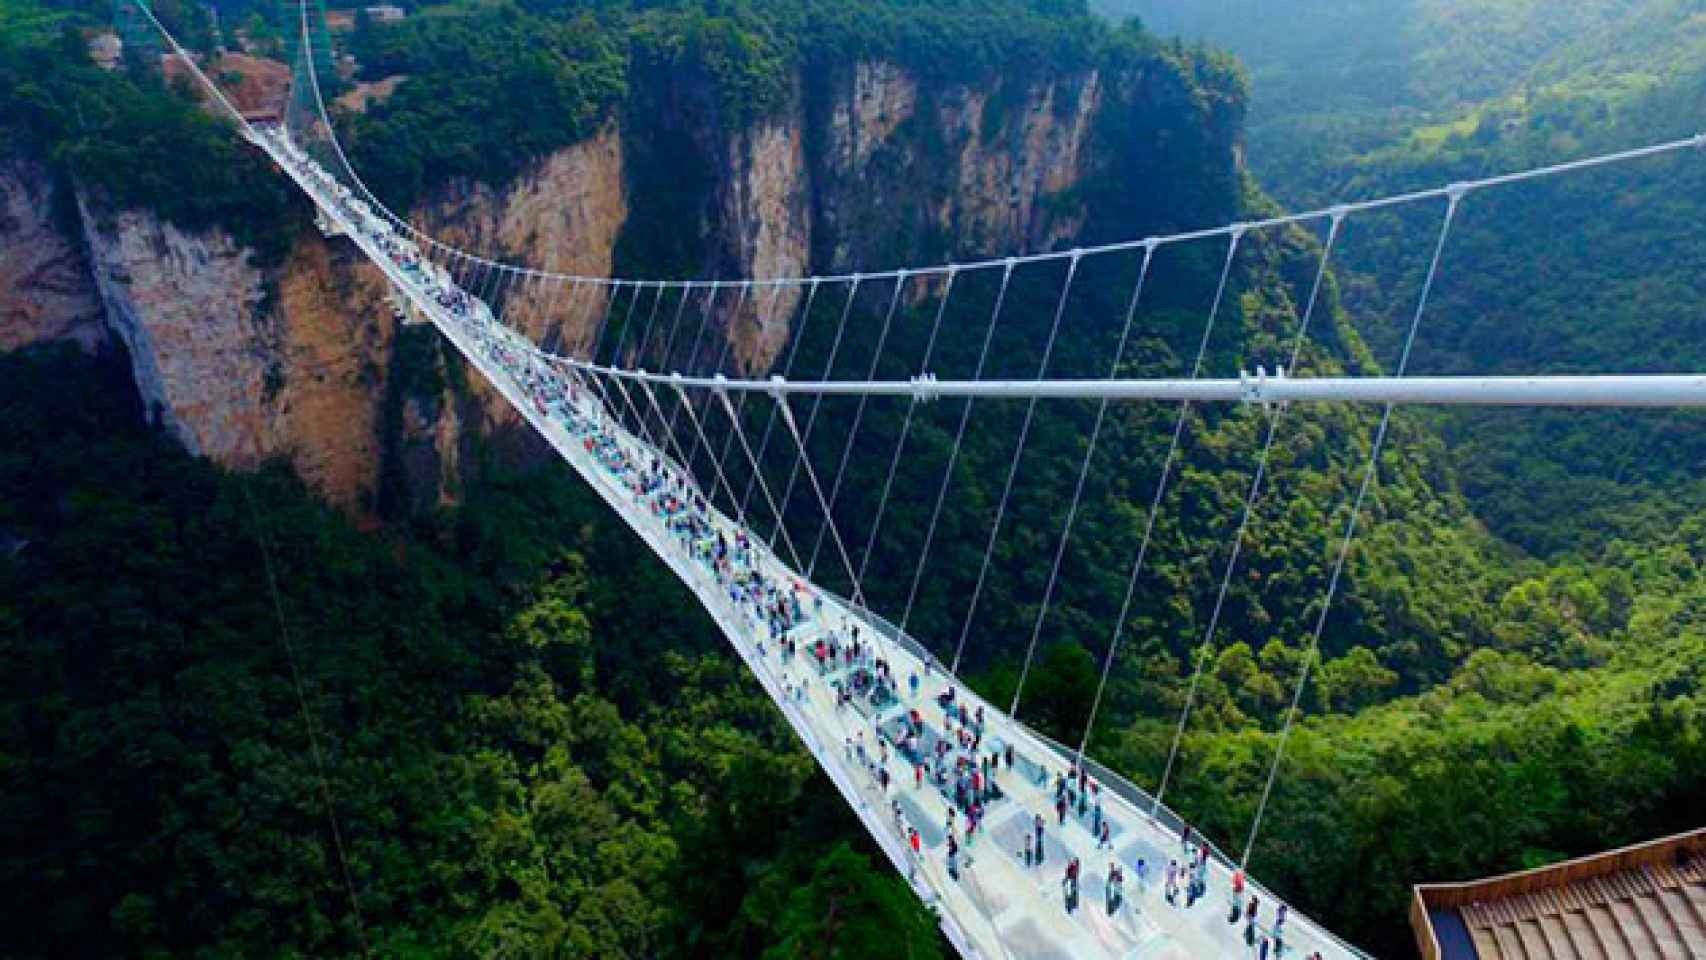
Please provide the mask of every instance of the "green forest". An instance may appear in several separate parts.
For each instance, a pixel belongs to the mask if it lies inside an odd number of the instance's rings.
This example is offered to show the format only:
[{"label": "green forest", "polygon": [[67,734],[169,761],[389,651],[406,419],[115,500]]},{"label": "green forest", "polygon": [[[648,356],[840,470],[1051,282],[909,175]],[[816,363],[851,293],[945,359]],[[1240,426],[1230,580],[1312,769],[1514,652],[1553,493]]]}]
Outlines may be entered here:
[{"label": "green forest", "polygon": [[[226,475],[144,426],[119,364],[55,351],[0,358],[0,546],[0,646],[12,667],[0,683],[0,880],[17,895],[0,934],[4,955],[937,956],[950,949],[684,590],[561,467],[484,464],[464,503],[359,532],[281,468]],[[1070,244],[1090,244],[1262,216],[1296,204],[1420,187],[1697,132],[1706,85],[1681,3],[1582,3],[1551,19],[1516,3],[1297,1],[1266,20],[1121,0],[1089,5],[1140,22],[1104,23],[1081,0],[533,2],[428,6],[397,27],[362,23],[348,41],[368,79],[409,75],[387,103],[342,122],[358,169],[388,201],[407,206],[458,177],[499,183],[550,150],[686,102],[708,136],[636,138],[628,176],[653,187],[618,239],[617,273],[686,275],[721,266],[675,224],[704,220],[717,138],[823,88],[856,59],[882,56],[917,70],[927,94],[983,83],[998,111],[1032,80],[1100,69],[1109,99],[1091,139],[1104,164],[1059,203],[1088,211]],[[1695,826],[1706,797],[1706,431],[1698,414],[1400,413],[1393,423],[1251,871],[1335,932],[1381,956],[1409,955],[1408,886],[1530,866]],[[1206,663],[1167,801],[1225,847],[1243,844],[1378,418],[1372,411],[1302,406],[1287,412],[1213,644],[1204,635],[1269,413],[1192,407],[1090,751],[1145,788],[1159,780],[1196,657]],[[1706,357],[1705,161],[1689,156],[1467,200],[1411,368],[1428,373],[1700,369]],[[189,225],[298,230],[301,210],[186,100],[147,78],[68,66],[74,36],[4,0],[0,52],[0,143],[47,159],[58,173]],[[908,629],[946,660],[964,633],[970,682],[1001,703],[1016,687],[1095,407],[1069,401],[1038,407],[976,616],[966,610],[1026,407],[977,403]],[[930,368],[969,376],[994,315],[990,377],[1036,377],[1056,308],[1065,319],[1050,376],[1186,376],[1228,251],[1220,238],[1158,253],[1124,354],[1114,356],[1142,254],[1054,262],[958,279]],[[1112,408],[1097,448],[1020,717],[1063,742],[1079,741],[1178,408],[1129,403]],[[903,610],[964,402],[919,405],[872,556],[862,550],[908,402],[826,400],[811,455],[825,472],[851,450],[837,521],[855,544],[872,607],[893,619]],[[1437,207],[1350,222],[1302,351],[1301,374],[1389,370],[1414,305]],[[1241,240],[1204,363],[1211,376],[1284,362],[1322,252],[1319,234],[1288,227]],[[859,289],[846,345],[829,364],[844,288],[794,319],[797,370],[865,377],[893,290],[886,280]],[[917,374],[939,291],[898,308],[879,376]],[[153,178],[169,142],[192,144],[179,162],[207,185],[192,206]],[[990,254],[956,237],[896,238],[894,257]],[[784,508],[794,543],[810,548],[823,524],[803,486]],[[851,587],[826,546],[816,579]],[[945,146],[911,129],[906,148],[928,157]],[[743,411],[755,436],[771,412],[757,399]],[[1248,110],[1249,169],[1232,158]],[[765,468],[783,478],[791,465],[778,445]]]},{"label": "green forest", "polygon": [[[826,956],[941,956],[933,922],[900,880],[872,858],[851,814],[682,588],[563,470],[488,476],[474,502],[407,531],[364,535],[279,468],[248,476],[224,474],[143,425],[118,367],[63,350],[0,357],[0,528],[15,548],[0,554],[0,646],[9,665],[0,684],[0,876],[9,892],[0,948],[7,956],[755,956],[805,941]],[[841,918],[814,909],[827,901],[848,904]]]}]

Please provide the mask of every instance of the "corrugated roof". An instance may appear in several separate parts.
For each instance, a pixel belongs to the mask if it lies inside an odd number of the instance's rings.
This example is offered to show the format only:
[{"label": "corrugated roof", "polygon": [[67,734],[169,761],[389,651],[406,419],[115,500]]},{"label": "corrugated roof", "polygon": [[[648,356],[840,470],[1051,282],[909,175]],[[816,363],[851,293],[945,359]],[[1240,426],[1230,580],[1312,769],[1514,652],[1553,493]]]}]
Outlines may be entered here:
[{"label": "corrugated roof", "polygon": [[[1423,957],[1429,960],[1706,960],[1706,829],[1534,870],[1470,883],[1421,886],[1416,889],[1417,903],[1412,915]],[[1441,922],[1454,916],[1468,933],[1467,944],[1455,925]]]}]

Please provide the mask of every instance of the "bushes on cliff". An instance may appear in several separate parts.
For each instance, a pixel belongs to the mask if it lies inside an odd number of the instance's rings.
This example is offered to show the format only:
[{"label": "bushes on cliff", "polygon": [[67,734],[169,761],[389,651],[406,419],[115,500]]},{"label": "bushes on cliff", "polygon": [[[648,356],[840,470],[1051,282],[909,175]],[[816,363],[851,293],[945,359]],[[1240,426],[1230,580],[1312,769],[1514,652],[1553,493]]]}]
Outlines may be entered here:
[{"label": "bushes on cliff", "polygon": [[281,257],[299,222],[287,185],[239,142],[229,125],[208,115],[183,89],[172,89],[149,75],[102,71],[89,63],[81,35],[68,27],[63,33],[0,45],[0,128],[19,147],[45,160],[56,173],[69,177],[103,208],[147,208],[187,231],[221,227],[252,248],[263,263]]}]

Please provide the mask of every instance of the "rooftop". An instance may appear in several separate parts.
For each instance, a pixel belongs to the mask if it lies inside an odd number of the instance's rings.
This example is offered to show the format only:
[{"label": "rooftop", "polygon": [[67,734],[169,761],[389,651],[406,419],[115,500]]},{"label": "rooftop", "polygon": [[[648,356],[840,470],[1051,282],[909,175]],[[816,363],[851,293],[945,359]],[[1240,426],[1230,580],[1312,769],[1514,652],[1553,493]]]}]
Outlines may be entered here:
[{"label": "rooftop", "polygon": [[1619,960],[1706,957],[1706,827],[1694,831],[1535,869],[1465,883],[1417,885],[1411,909],[1412,924],[1423,960]]}]

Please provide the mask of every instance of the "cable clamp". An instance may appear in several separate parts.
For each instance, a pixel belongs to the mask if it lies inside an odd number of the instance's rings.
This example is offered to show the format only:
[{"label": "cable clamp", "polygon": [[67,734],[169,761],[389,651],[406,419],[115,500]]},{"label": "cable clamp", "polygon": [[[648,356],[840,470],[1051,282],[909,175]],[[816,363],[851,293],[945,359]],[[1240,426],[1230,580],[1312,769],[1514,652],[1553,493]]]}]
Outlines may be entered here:
[{"label": "cable clamp", "polygon": [[727,385],[728,381],[725,375],[718,373],[713,376],[715,384],[712,391],[721,397],[727,396]]},{"label": "cable clamp", "polygon": [[1706,132],[1703,132],[1696,135],[1693,139],[1693,144],[1697,149],[1706,150]]},{"label": "cable clamp", "polygon": [[915,402],[924,402],[939,399],[939,392],[937,388],[938,378],[934,373],[925,373],[912,378],[913,398]]},{"label": "cable clamp", "polygon": [[1239,222],[1229,225],[1229,235],[1233,240],[1241,239],[1246,232],[1250,229],[1250,224],[1243,222]]},{"label": "cable clamp", "polygon": [[783,401],[785,394],[783,387],[786,383],[785,377],[778,375],[772,375],[770,378],[771,388],[768,392],[772,399],[779,403]]},{"label": "cable clamp", "polygon": [[1341,222],[1348,217],[1351,212],[1351,207],[1347,204],[1339,204],[1331,207],[1328,211],[1331,220],[1336,223]]},{"label": "cable clamp", "polygon": [[1449,199],[1454,202],[1459,201],[1472,189],[1474,185],[1468,182],[1462,181],[1458,181],[1447,185],[1445,188],[1446,193]]},{"label": "cable clamp", "polygon": [[1268,406],[1264,394],[1264,389],[1267,378],[1266,371],[1259,365],[1254,375],[1241,369],[1239,376],[1241,401],[1247,405]]}]

